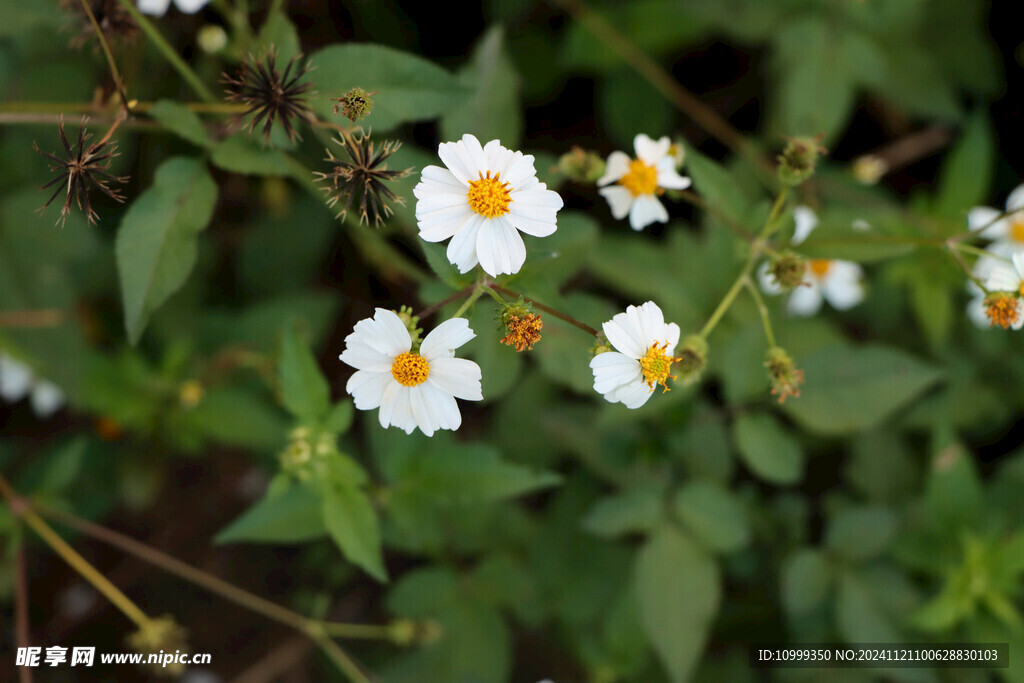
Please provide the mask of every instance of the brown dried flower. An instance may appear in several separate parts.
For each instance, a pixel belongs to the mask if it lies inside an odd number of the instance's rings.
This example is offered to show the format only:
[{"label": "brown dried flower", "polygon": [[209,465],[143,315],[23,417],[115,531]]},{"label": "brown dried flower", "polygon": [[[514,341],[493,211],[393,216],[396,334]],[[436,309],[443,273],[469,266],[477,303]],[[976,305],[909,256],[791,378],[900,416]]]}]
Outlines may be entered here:
[{"label": "brown dried flower", "polygon": [[377,147],[368,133],[361,130],[355,133],[341,132],[335,142],[343,147],[350,160],[346,161],[334,156],[329,149],[327,161],[335,166],[330,173],[316,173],[316,180],[321,181],[330,180],[331,186],[324,189],[328,196],[327,205],[333,208],[341,199],[345,200],[338,214],[339,219],[345,215],[357,197],[361,223],[380,224],[393,213],[390,203],[404,204],[404,199],[395,194],[387,185],[391,181],[405,177],[411,173],[412,169],[388,170],[385,161],[401,147],[399,142],[387,141]]},{"label": "brown dried flower", "polygon": [[299,64],[301,57],[291,58],[282,73],[276,68],[276,53],[270,52],[258,60],[252,55],[242,63],[236,76],[222,75],[222,81],[228,94],[228,101],[241,102],[249,107],[244,115],[252,115],[249,127],[250,134],[259,123],[263,122],[262,131],[268,142],[275,119],[280,121],[289,139],[293,141],[302,139],[294,125],[299,121],[312,119],[313,115],[305,99],[312,87],[311,83],[301,81],[310,68],[306,63]]}]

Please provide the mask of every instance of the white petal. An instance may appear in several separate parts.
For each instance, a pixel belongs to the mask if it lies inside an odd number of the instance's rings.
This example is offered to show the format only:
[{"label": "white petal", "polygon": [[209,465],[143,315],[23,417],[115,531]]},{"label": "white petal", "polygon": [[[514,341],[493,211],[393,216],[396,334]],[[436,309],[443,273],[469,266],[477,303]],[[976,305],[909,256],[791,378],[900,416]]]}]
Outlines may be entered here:
[{"label": "white petal", "polygon": [[30,391],[33,380],[32,370],[25,364],[18,361],[4,353],[0,353],[0,394],[6,401],[11,402],[19,401]]},{"label": "white petal", "polygon": [[614,151],[609,156],[606,163],[606,167],[604,175],[597,181],[598,187],[607,185],[618,180],[628,172],[631,161],[631,158],[623,152],[619,151]]},{"label": "white petal", "polygon": [[602,188],[598,191],[608,201],[611,212],[614,218],[618,220],[624,218],[629,212],[634,200],[632,193],[620,184],[608,187]]},{"label": "white petal", "polygon": [[676,169],[673,157],[666,157],[657,164],[657,185],[663,188],[681,190],[688,188],[691,184],[690,178],[679,175]]},{"label": "white petal", "polygon": [[526,259],[526,251],[524,242],[518,232],[505,217],[501,217],[485,220],[478,232],[477,241],[477,257],[483,270],[492,276],[518,273]]},{"label": "white petal", "polygon": [[170,4],[170,0],[138,0],[137,5],[138,8],[141,13],[156,16],[163,16],[166,12]]},{"label": "white petal", "polygon": [[416,424],[427,437],[432,436],[435,431],[440,428],[440,421],[435,412],[433,405],[428,399],[433,397],[429,394],[422,391],[423,384],[410,388],[409,392],[411,413]]},{"label": "white petal", "polygon": [[1017,272],[1016,268],[1009,264],[1003,262],[999,262],[993,267],[990,275],[986,283],[986,288],[993,291],[1018,291],[1021,285],[1021,277]]},{"label": "white petal", "polygon": [[420,355],[430,363],[439,358],[451,358],[454,354],[455,350],[472,339],[476,336],[465,318],[452,318],[440,324],[425,337],[420,348]]},{"label": "white petal", "polygon": [[439,144],[438,155],[455,177],[459,180],[467,183],[472,180],[477,180],[480,176],[481,171],[486,170],[486,157],[478,140],[470,134],[466,134],[460,141]]},{"label": "white petal", "polygon": [[634,148],[639,159],[650,166],[656,166],[662,159],[668,155],[669,148],[671,147],[671,139],[665,135],[655,142],[650,137],[642,133],[635,136],[634,141]]},{"label": "white petal", "polygon": [[1021,184],[1011,191],[1006,200],[1006,208],[1008,212],[1024,209],[1024,184]]},{"label": "white petal", "polygon": [[642,195],[635,198],[629,211],[629,221],[632,228],[638,231],[650,224],[656,222],[666,223],[668,220],[668,212],[657,198],[653,195]]},{"label": "white petal", "polygon": [[535,158],[531,155],[525,155],[517,151],[512,156],[511,160],[505,168],[497,169],[501,174],[501,180],[508,183],[513,190],[519,190],[536,185],[537,181],[536,177]]},{"label": "white petal", "polygon": [[401,353],[409,351],[411,347],[411,338],[407,329],[395,312],[378,307],[373,318],[364,319],[356,323],[353,333],[345,340],[347,344],[352,336],[356,335],[359,340],[373,349],[392,358]]},{"label": "white petal", "polygon": [[460,358],[441,358],[431,362],[427,383],[431,383],[445,393],[464,400],[482,400],[481,379],[481,369],[475,362]]},{"label": "white petal", "polygon": [[639,323],[639,319],[635,306],[628,306],[626,312],[615,314],[611,320],[603,323],[603,329],[607,338],[616,350],[635,359],[639,359],[646,353],[651,341],[644,336]]},{"label": "white petal", "polygon": [[414,195],[419,198],[421,192],[448,192],[465,194],[468,190],[468,183],[461,181],[452,174],[449,169],[431,165],[424,167],[421,173],[421,180],[414,189]]},{"label": "white petal", "polygon": [[1012,254],[1012,262],[1019,276],[1024,280],[1024,252],[1017,251],[1019,252]]},{"label": "white petal", "polygon": [[61,389],[51,382],[44,380],[39,380],[32,391],[31,398],[31,402],[34,412],[38,417],[43,418],[49,417],[65,404],[65,394]]},{"label": "white petal", "polygon": [[804,284],[795,288],[788,301],[787,307],[787,311],[792,315],[803,317],[814,315],[820,309],[822,302],[822,295],[819,286],[815,283],[811,284]]},{"label": "white petal", "polygon": [[368,345],[359,335],[351,334],[345,340],[346,348],[339,357],[341,361],[358,370],[367,370],[375,372],[389,372],[394,358],[381,352]]},{"label": "white petal", "polygon": [[762,291],[770,295],[777,295],[783,292],[782,287],[777,284],[773,275],[769,272],[770,268],[770,264],[768,260],[764,260],[759,266],[757,270],[757,277]]},{"label": "white petal", "polygon": [[1011,329],[1018,330],[1024,327],[1024,304],[1023,306],[1019,297],[1015,302],[1017,310],[1017,315],[1015,321],[1011,325]]},{"label": "white petal", "polygon": [[[984,281],[990,276],[994,268],[1004,261],[999,258],[998,249],[990,256],[983,256],[978,258],[972,269],[973,274],[979,279]],[[968,285],[975,288],[979,293],[981,290],[974,283],[968,280]],[[1011,252],[1008,256],[1013,256]]]},{"label": "white petal", "polygon": [[986,329],[991,327],[984,306],[984,294],[980,296],[975,296],[968,302],[967,309],[967,314],[970,320],[979,328]]},{"label": "white petal", "polygon": [[862,219],[854,219],[851,224],[851,229],[858,232],[865,232],[871,230],[871,225],[866,220]]},{"label": "white petal", "polygon": [[655,391],[640,380],[626,385],[606,395],[605,398],[611,400],[623,403],[628,409],[635,409],[640,407],[646,403]]},{"label": "white petal", "polygon": [[388,383],[382,398],[379,413],[379,422],[383,428],[395,426],[411,434],[416,425],[412,415],[410,402],[409,387],[403,386],[396,382]]},{"label": "white petal", "polygon": [[434,429],[444,429],[455,430],[461,426],[461,414],[454,398],[438,388],[428,381],[418,386],[413,389],[413,403],[414,415],[416,411],[416,394],[418,394],[432,421]]},{"label": "white petal", "polygon": [[640,330],[641,339],[647,341],[648,346],[655,342],[661,343],[667,341],[664,337],[665,335],[665,325],[663,311],[652,301],[648,301],[633,309],[634,315]]},{"label": "white petal", "polygon": [[456,232],[449,243],[446,253],[450,263],[456,265],[462,274],[467,272],[477,265],[478,261],[476,243],[479,230],[481,226],[486,219],[481,216],[474,214],[469,221]]},{"label": "white petal", "polygon": [[511,213],[507,217],[515,227],[525,233],[538,237],[546,237],[556,231],[556,214],[563,206],[563,200],[556,192],[548,190],[544,184],[539,184],[527,191],[510,193],[512,201],[509,207]]},{"label": "white petal", "polygon": [[818,217],[811,208],[801,205],[794,208],[793,215],[794,216],[795,228],[792,244],[797,245],[803,242],[818,225]]},{"label": "white petal", "polygon": [[832,307],[838,310],[847,310],[860,303],[864,297],[864,291],[862,283],[862,269],[858,264],[846,261],[835,260],[830,263],[830,268],[822,284],[823,295]]},{"label": "white petal", "polygon": [[1003,213],[991,207],[976,207],[969,210],[967,216],[968,228],[973,231],[982,230],[981,235],[989,239],[996,239],[1005,238],[1008,233],[1008,221],[1004,218],[999,218]]},{"label": "white petal", "polygon": [[419,237],[428,242],[440,242],[453,236],[468,225],[477,215],[469,208],[468,204],[464,203],[442,210],[436,211],[427,216],[422,217],[418,222],[419,231]]},{"label": "white petal", "polygon": [[640,380],[641,374],[641,368],[637,360],[613,351],[609,351],[596,356],[591,360],[590,364],[594,377],[594,390],[603,395],[631,382]]},{"label": "white petal", "polygon": [[207,4],[210,0],[175,0],[175,3],[180,11],[191,14],[196,12]]},{"label": "white petal", "polygon": [[389,371],[385,372],[376,372],[364,370],[359,370],[350,377],[346,385],[346,392],[353,397],[355,408],[362,410],[370,410],[380,407],[383,397],[388,386],[393,383],[397,384]]}]

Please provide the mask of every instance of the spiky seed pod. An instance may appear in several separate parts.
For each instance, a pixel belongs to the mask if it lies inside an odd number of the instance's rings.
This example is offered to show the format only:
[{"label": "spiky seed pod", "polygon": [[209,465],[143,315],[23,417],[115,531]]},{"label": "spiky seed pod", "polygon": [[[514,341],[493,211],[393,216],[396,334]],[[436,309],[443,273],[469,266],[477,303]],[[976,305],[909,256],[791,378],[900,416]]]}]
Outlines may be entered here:
[{"label": "spiky seed pod", "polygon": [[274,122],[279,120],[291,142],[302,139],[296,128],[298,122],[312,120],[313,116],[305,98],[310,94],[312,83],[302,81],[310,67],[299,57],[291,58],[282,73],[277,69],[275,52],[271,51],[259,59],[251,55],[243,61],[236,76],[222,75],[222,81],[228,94],[227,100],[245,104],[248,108],[244,115],[251,116],[249,132],[253,132],[256,126],[263,122],[262,131],[268,143]]},{"label": "spiky seed pod", "polygon": [[380,224],[393,213],[392,203],[404,204],[404,199],[395,194],[387,185],[391,181],[406,177],[413,169],[388,170],[386,160],[401,147],[399,142],[388,141],[378,146],[371,140],[369,132],[360,131],[353,133],[343,132],[333,141],[343,148],[348,157],[347,161],[333,155],[329,148],[327,161],[333,165],[331,173],[315,173],[317,181],[330,181],[330,186],[325,188],[328,206],[333,207],[345,199],[337,216],[342,218],[355,202],[358,206],[362,223]]}]

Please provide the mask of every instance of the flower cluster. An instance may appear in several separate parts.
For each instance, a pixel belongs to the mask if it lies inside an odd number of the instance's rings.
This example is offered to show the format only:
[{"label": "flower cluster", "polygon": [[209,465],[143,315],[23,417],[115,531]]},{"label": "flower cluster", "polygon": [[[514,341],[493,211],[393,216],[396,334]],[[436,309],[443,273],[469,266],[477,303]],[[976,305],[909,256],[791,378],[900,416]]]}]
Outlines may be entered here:
[{"label": "flower cluster", "polygon": [[972,296],[967,309],[969,318],[980,327],[998,327],[1017,330],[1024,326],[1024,304],[1021,297],[1024,293],[1024,204],[1024,185],[1020,185],[1009,194],[1003,211],[990,207],[975,207],[968,212],[968,228],[982,238],[990,240],[984,254],[977,259],[972,270],[973,280],[968,282],[968,289]]},{"label": "flower cluster", "polygon": [[38,377],[30,367],[6,353],[0,350],[0,397],[9,402],[16,402],[28,396],[34,413],[41,418],[49,417],[62,407],[65,401],[65,394],[56,384]]}]

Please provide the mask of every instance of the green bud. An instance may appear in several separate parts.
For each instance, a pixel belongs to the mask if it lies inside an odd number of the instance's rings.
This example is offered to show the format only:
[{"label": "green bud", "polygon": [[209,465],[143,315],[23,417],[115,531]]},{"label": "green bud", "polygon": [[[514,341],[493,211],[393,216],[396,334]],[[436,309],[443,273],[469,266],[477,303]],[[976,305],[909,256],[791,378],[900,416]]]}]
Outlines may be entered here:
[{"label": "green bud", "polygon": [[558,161],[557,170],[573,181],[588,184],[593,184],[605,174],[605,161],[595,152],[585,150],[575,145],[570,151],[562,155]]},{"label": "green bud", "polygon": [[819,154],[826,151],[819,143],[818,139],[806,137],[798,137],[790,139],[784,150],[777,158],[779,164],[777,171],[779,179],[785,184],[794,186],[802,184],[813,175]]},{"label": "green bud", "polygon": [[677,365],[679,381],[686,385],[697,381],[707,364],[707,355],[708,347],[705,339],[699,335],[691,335],[684,339],[682,347],[677,351],[678,355]]},{"label": "green bud", "polygon": [[598,332],[596,336],[596,340],[594,345],[590,349],[592,357],[607,352],[612,351],[612,348],[603,332]]},{"label": "green bud", "polygon": [[333,98],[337,103],[334,108],[334,114],[336,115],[340,112],[353,123],[366,117],[371,113],[374,103],[371,98],[376,92],[367,92],[364,88],[356,87],[348,91],[345,95],[340,98]]},{"label": "green bud", "polygon": [[419,317],[413,315],[413,308],[406,306],[401,306],[396,313],[409,332],[412,342],[412,350],[417,351],[420,345],[423,329],[418,327]]},{"label": "green bud", "polygon": [[797,369],[794,362],[782,348],[777,346],[769,349],[766,353],[764,366],[768,369],[769,378],[771,385],[771,393],[778,396],[779,403],[783,403],[788,396],[798,397],[800,393],[799,385],[804,382],[804,370]]},{"label": "green bud", "polygon": [[778,286],[785,290],[791,290],[801,285],[805,279],[807,267],[805,259],[799,255],[790,251],[786,251],[773,258],[770,263],[769,272]]}]

